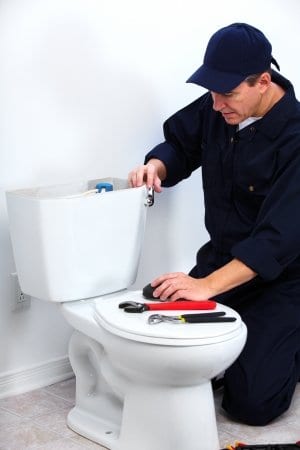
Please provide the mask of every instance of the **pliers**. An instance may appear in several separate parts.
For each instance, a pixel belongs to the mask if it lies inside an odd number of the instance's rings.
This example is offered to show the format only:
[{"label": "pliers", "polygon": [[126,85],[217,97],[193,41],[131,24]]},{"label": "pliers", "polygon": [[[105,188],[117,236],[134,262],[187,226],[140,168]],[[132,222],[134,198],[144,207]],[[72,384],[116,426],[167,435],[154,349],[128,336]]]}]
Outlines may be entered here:
[{"label": "pliers", "polygon": [[216,302],[212,300],[192,301],[188,300],[184,301],[178,300],[180,301],[165,302],[161,303],[142,303],[131,301],[126,301],[119,304],[119,308],[123,309],[125,312],[134,313],[141,313],[145,311],[170,310],[211,310],[216,308]]},{"label": "pliers", "polygon": [[231,322],[236,321],[236,317],[225,316],[225,312],[219,311],[220,312],[215,312],[195,314],[186,314],[175,316],[169,316],[158,314],[153,314],[148,317],[148,322],[150,325],[157,324],[162,322],[166,322],[175,324],[186,323],[210,323],[227,322]]}]

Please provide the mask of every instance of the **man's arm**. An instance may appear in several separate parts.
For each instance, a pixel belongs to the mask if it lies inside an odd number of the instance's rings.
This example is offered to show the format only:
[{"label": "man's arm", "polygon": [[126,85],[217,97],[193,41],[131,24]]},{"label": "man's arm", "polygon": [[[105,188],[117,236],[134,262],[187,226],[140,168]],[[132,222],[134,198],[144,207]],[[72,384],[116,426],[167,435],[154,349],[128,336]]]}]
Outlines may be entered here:
[{"label": "man's arm", "polygon": [[257,273],[255,272],[241,261],[237,259],[234,259],[219,269],[213,272],[209,275],[206,278],[209,288],[213,293],[213,295],[217,295],[224,292],[228,291],[249,281],[256,277]]},{"label": "man's arm", "polygon": [[237,259],[233,260],[204,278],[195,279],[183,273],[170,273],[157,277],[151,284],[155,289],[152,295],[163,300],[167,299],[174,301],[178,299],[197,300],[212,298],[217,295],[230,290],[249,281],[258,275],[253,270]]}]

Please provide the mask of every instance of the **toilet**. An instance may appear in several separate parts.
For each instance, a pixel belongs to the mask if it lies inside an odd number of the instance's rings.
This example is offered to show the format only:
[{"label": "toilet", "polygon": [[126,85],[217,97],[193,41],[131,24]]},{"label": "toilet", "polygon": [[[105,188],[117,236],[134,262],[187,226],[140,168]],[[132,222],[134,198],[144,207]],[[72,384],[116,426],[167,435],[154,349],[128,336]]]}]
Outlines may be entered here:
[{"label": "toilet", "polygon": [[[161,323],[153,325],[148,323],[149,311],[138,314],[124,312],[118,305],[125,301],[147,302],[139,290],[129,290],[136,278],[143,240],[147,210],[152,201],[152,194],[145,187],[129,188],[126,181],[115,177],[68,184],[10,191],[6,193],[10,230],[15,262],[21,288],[24,293],[45,301],[56,302],[66,320],[74,329],[69,348],[70,361],[76,377],[76,402],[68,417],[68,424],[75,432],[112,450],[219,450],[219,446],[211,379],[230,366],[240,353],[246,341],[247,330],[239,315],[230,308],[218,303],[216,309],[236,318],[234,322],[219,323],[185,324]],[[111,185],[112,190],[94,190],[99,185]],[[178,315],[185,311],[168,311],[168,315]]]}]

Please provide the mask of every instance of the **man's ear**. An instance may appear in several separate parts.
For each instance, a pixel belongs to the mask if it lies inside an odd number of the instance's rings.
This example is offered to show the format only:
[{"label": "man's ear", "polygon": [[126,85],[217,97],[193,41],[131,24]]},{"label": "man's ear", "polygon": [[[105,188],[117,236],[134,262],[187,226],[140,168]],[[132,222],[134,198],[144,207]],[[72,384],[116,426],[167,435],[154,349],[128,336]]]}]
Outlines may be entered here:
[{"label": "man's ear", "polygon": [[271,76],[269,72],[263,72],[260,77],[258,81],[259,89],[260,87],[260,92],[263,93],[267,90],[271,83]]}]

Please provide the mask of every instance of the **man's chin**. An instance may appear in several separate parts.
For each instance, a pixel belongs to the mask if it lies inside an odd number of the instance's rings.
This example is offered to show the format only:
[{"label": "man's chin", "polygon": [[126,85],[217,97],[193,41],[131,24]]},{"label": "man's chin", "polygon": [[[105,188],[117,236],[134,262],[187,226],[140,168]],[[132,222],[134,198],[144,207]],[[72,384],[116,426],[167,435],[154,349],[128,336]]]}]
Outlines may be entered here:
[{"label": "man's chin", "polygon": [[227,123],[231,125],[236,125],[241,122],[240,118],[235,114],[223,114],[223,117],[226,122]]}]

